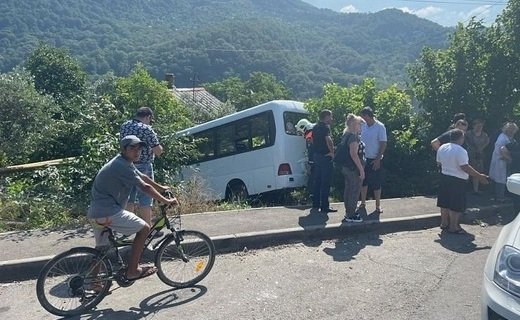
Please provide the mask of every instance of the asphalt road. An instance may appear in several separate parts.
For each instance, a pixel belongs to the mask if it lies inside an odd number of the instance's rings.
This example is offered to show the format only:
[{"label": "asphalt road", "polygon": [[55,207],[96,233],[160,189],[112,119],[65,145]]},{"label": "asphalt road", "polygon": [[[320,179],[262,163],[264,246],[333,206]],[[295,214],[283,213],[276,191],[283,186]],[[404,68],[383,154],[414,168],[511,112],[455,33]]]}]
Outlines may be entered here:
[{"label": "asphalt road", "polygon": [[[207,278],[194,288],[177,290],[167,287],[155,276],[141,281],[128,288],[117,289],[100,304],[96,311],[77,319],[296,319],[479,319],[479,298],[483,267],[489,250],[502,226],[465,226],[472,235],[440,234],[438,229],[380,235],[373,233],[348,237],[340,240],[290,245],[218,256],[214,268]],[[0,285],[0,319],[55,319],[38,305],[35,295],[35,280]]]}]

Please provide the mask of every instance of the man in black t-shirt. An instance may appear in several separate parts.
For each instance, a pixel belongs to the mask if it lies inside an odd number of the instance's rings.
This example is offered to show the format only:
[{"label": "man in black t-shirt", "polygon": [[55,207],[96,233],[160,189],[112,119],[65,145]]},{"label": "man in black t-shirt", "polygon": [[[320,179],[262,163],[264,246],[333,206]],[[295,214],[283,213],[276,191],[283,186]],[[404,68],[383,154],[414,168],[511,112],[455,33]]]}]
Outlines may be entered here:
[{"label": "man in black t-shirt", "polygon": [[320,112],[320,121],[313,128],[313,140],[314,180],[312,205],[314,209],[320,209],[322,213],[335,212],[338,211],[329,207],[329,196],[333,170],[334,149],[330,129],[330,125],[332,121],[332,114],[330,110],[324,110]]}]

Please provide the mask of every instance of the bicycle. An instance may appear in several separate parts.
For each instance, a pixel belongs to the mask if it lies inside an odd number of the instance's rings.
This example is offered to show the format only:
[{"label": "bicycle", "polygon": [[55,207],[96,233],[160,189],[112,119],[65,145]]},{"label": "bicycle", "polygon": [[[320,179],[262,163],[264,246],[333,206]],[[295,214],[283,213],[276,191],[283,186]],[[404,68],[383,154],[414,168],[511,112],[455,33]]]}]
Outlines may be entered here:
[{"label": "bicycle", "polygon": [[[91,310],[101,302],[105,296],[111,293],[110,289],[114,279],[120,287],[129,287],[137,280],[126,280],[126,273],[127,266],[122,257],[119,249],[131,245],[133,241],[123,237],[116,238],[113,231],[105,226],[103,232],[108,232],[109,246],[103,250],[89,247],[79,247],[73,248],[56,256],[45,265],[38,276],[36,287],[37,298],[44,309],[57,316],[68,316],[81,314]],[[181,229],[181,217],[179,207],[175,207],[171,219],[167,217],[167,207],[163,205],[160,209],[161,215],[151,228],[144,245],[146,249],[154,240],[158,240],[152,247],[154,254],[154,263],[157,268],[157,274],[161,281],[170,286],[178,288],[191,287],[206,277],[213,267],[215,256],[215,248],[211,239],[203,233],[198,231]],[[155,239],[155,234],[165,227],[172,232],[159,239]]]}]

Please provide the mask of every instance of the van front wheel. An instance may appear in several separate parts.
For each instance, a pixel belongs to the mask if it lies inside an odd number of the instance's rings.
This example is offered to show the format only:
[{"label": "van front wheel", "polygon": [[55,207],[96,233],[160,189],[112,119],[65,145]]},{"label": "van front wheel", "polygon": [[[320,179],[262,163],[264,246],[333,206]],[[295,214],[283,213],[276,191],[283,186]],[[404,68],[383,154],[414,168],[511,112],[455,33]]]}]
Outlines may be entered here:
[{"label": "van front wheel", "polygon": [[245,185],[242,181],[238,180],[233,180],[228,183],[228,184],[226,188],[226,200],[232,202],[246,202],[249,196],[247,189]]}]

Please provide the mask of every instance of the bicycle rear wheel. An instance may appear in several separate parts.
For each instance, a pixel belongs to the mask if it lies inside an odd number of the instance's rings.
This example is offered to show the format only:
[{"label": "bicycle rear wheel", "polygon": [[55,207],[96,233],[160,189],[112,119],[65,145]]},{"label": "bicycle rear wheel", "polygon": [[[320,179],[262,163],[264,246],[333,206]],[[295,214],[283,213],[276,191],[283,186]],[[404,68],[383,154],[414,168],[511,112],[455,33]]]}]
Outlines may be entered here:
[{"label": "bicycle rear wheel", "polygon": [[155,258],[155,264],[158,269],[158,277],[165,283],[173,287],[182,288],[192,286],[206,277],[212,268],[215,260],[215,250],[214,245],[210,238],[201,232],[188,230],[178,231],[179,241],[177,244],[174,235],[169,236],[158,249]]},{"label": "bicycle rear wheel", "polygon": [[77,247],[56,256],[45,265],[39,275],[36,286],[37,298],[44,309],[53,314],[60,316],[68,316],[80,314],[88,311],[95,307],[107,294],[111,284],[112,274],[111,264],[99,251],[93,248],[83,247]]}]

